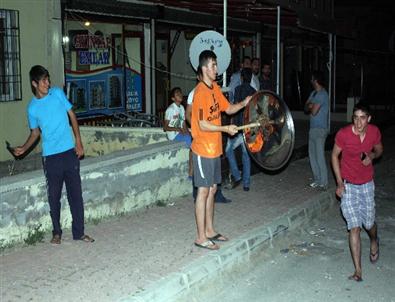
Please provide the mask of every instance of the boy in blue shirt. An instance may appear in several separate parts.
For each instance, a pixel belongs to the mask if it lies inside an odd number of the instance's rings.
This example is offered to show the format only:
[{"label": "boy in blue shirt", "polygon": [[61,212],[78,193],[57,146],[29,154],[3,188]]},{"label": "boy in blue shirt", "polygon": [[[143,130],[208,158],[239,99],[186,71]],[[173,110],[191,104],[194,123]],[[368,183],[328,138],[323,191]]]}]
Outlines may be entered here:
[{"label": "boy in blue shirt", "polygon": [[[61,205],[60,201],[63,184],[65,181],[68,200],[72,216],[72,232],[74,240],[81,240],[85,242],[92,242],[95,240],[84,233],[84,211],[82,195],[80,172],[80,164],[79,159],[84,155],[84,151],[80,135],[77,119],[72,109],[72,106],[61,89],[57,88],[50,88],[50,80],[49,73],[44,67],[37,65],[32,67],[29,74],[30,76],[31,86],[34,96],[28,106],[28,121],[31,132],[24,145],[14,148],[14,155],[19,156],[25,153],[36,141],[42,135],[42,155],[43,167],[47,183],[47,190],[50,209],[50,213],[53,226],[51,243],[60,245],[61,241],[62,231],[60,223],[60,217]],[[71,123],[72,128],[75,138],[75,145],[70,131],[69,118]]]}]

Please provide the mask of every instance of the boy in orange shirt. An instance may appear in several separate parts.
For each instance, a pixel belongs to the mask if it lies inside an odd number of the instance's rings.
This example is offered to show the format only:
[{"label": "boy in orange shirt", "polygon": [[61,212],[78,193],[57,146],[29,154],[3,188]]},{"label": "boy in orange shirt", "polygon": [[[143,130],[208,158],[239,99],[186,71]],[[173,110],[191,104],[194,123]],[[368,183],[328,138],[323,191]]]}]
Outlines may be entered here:
[{"label": "boy in orange shirt", "polygon": [[195,89],[194,99],[192,107],[191,123],[192,135],[193,139],[192,143],[193,159],[194,183],[198,187],[198,191],[195,206],[195,215],[197,227],[197,237],[195,241],[195,246],[212,250],[220,249],[214,241],[227,241],[228,238],[215,231],[213,225],[214,203],[214,196],[217,189],[217,184],[221,182],[221,164],[220,157],[222,153],[222,136],[221,132],[225,132],[232,136],[238,132],[235,125],[221,126],[221,111],[231,115],[235,113],[246,106],[252,97],[248,97],[243,101],[236,104],[230,104],[222,93],[220,88],[215,81],[217,73],[217,67],[216,56],[214,52],[209,50],[205,50],[200,54],[199,59],[198,75],[201,80]]}]

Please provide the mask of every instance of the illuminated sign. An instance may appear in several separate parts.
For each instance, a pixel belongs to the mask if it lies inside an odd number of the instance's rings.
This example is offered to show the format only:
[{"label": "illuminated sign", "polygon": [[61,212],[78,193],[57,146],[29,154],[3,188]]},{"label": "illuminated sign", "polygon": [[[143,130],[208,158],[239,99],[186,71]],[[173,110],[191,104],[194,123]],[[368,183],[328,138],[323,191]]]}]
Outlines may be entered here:
[{"label": "illuminated sign", "polygon": [[111,40],[109,37],[105,37],[100,35],[78,34],[79,35],[75,35],[72,39],[72,46],[76,49],[100,49],[107,48],[111,47]]},{"label": "illuminated sign", "polygon": [[89,65],[93,64],[100,65],[110,64],[109,61],[110,55],[109,51],[79,51],[79,64],[82,65]]}]

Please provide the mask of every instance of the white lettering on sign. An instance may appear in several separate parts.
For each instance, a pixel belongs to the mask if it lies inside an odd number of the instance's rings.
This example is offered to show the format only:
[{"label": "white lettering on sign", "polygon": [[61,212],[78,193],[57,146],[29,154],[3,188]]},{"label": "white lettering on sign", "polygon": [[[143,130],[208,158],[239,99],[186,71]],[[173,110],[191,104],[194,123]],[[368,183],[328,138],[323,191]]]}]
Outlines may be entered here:
[{"label": "white lettering on sign", "polygon": [[97,52],[91,51],[80,51],[79,54],[79,64],[82,65],[92,65],[90,64],[102,65],[109,64],[109,59],[110,55],[108,51]]},{"label": "white lettering on sign", "polygon": [[98,49],[109,48],[111,45],[111,40],[109,37],[105,37],[98,35],[91,35],[84,34],[80,35],[77,35],[73,37],[73,39],[72,44],[75,49]]}]

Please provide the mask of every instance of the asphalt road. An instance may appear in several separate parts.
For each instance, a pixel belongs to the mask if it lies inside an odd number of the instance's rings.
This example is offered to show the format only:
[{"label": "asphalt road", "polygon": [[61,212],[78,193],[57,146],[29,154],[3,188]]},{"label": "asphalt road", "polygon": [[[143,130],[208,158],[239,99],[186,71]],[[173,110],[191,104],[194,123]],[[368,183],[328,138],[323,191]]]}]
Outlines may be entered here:
[{"label": "asphalt road", "polygon": [[199,296],[189,297],[187,301],[225,301],[229,302],[244,301],[356,301],[360,302],[367,301],[395,301],[395,239],[394,235],[395,225],[395,171],[392,159],[390,167],[387,163],[383,163],[386,171],[376,178],[376,204],[379,235],[381,240],[379,261],[374,265],[369,262],[369,240],[366,232],[362,232],[362,257],[363,281],[358,283],[347,278],[354,270],[348,246],[348,234],[339,209],[339,204],[335,205],[327,214],[318,221],[313,221],[298,230],[284,234],[253,255],[250,261],[232,269],[232,271],[224,273],[221,277],[205,285],[200,292]]}]

